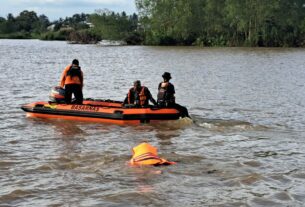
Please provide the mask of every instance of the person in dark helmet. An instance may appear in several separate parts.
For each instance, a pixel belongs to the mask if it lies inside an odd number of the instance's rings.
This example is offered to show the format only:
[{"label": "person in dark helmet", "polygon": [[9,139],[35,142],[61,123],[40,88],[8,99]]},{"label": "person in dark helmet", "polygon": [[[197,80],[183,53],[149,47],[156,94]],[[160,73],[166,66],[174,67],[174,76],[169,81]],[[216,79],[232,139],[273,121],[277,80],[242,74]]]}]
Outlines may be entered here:
[{"label": "person in dark helmet", "polygon": [[144,86],[142,86],[140,81],[139,80],[135,80],[134,83],[133,87],[129,89],[129,91],[124,101],[124,105],[127,104],[133,104],[137,106],[138,107],[146,107],[149,105],[149,101],[150,101],[155,105],[157,105],[157,103],[153,97],[152,96],[148,88]]},{"label": "person in dark helmet", "polygon": [[61,77],[60,86],[65,89],[65,101],[66,105],[71,103],[72,95],[73,93],[76,100],[75,103],[78,104],[82,104],[83,100],[83,95],[82,91],[83,85],[83,73],[80,66],[79,65],[79,61],[75,58],[70,65],[66,66],[66,67],[63,72]]},{"label": "person in dark helmet", "polygon": [[171,75],[169,72],[165,72],[162,76],[163,78],[163,82],[159,83],[158,89],[157,102],[159,107],[164,107],[173,106],[175,103],[175,98],[174,93],[175,95],[175,89],[173,84],[168,81],[171,79]]},{"label": "person in dark helmet", "polygon": [[170,107],[175,108],[179,111],[180,111],[182,117],[189,117],[190,119],[187,108],[180,105],[175,102],[175,89],[173,84],[169,82],[171,78],[172,78],[170,73],[168,72],[164,72],[163,76],[162,74],[163,80],[163,82],[159,83],[158,88],[157,103],[160,108],[165,107]]}]

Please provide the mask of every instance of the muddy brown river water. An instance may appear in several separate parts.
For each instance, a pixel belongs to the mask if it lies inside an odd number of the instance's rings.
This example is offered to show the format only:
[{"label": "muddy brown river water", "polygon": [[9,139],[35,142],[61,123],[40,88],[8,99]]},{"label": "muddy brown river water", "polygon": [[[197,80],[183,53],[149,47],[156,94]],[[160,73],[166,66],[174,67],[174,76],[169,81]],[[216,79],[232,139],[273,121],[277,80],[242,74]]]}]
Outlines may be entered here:
[{"label": "muddy brown river water", "polygon": [[[114,46],[85,45],[70,45],[64,42],[53,42],[33,40],[0,40],[0,101],[0,206],[230,206],[305,206],[305,49],[275,48],[213,48],[179,47]],[[84,98],[95,98],[123,100],[134,80],[140,79],[156,98],[158,84],[164,71],[171,72],[176,90],[177,103],[187,106],[194,121],[182,120],[153,125],[147,124],[136,126],[120,126],[107,124],[26,118],[25,113],[19,108],[23,104],[38,101],[47,100],[51,87],[58,85],[62,69],[74,59],[78,58],[85,75]],[[159,168],[153,167],[132,168],[125,164],[131,158],[131,148],[144,140],[159,148],[159,154],[178,164]]]}]

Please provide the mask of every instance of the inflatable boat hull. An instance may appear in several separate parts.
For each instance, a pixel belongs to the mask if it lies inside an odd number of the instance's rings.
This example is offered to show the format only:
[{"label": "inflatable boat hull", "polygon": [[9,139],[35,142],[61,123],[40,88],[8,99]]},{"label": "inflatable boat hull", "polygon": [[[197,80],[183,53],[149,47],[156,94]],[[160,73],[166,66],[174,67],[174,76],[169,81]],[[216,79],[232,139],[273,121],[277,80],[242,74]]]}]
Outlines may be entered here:
[{"label": "inflatable boat hull", "polygon": [[112,101],[102,101],[86,100],[83,105],[69,104],[50,104],[47,102],[37,102],[25,105],[20,108],[27,112],[27,117],[47,118],[51,118],[81,121],[100,122],[124,125],[125,124],[135,124],[156,122],[168,120],[175,120],[179,119],[180,115],[179,111],[175,109],[171,108],[161,108],[163,109],[147,107],[149,108],[128,108],[122,107],[122,102]]}]

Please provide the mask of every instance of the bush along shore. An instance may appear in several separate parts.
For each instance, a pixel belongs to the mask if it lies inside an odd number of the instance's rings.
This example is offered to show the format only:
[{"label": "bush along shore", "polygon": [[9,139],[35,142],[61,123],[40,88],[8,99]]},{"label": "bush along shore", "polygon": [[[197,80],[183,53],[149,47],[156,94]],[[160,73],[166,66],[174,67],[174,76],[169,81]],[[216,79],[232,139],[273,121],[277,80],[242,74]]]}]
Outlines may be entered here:
[{"label": "bush along shore", "polygon": [[212,46],[246,46],[255,47],[259,46],[264,47],[305,47],[305,8],[303,0],[222,0],[193,0],[189,1],[181,0],[169,0],[165,1],[145,0],[135,0],[138,11],[141,27],[145,33],[145,40],[144,44],[161,45],[189,45]]},{"label": "bush along shore", "polygon": [[101,40],[122,41],[130,45],[192,45],[205,47],[222,46],[281,47],[305,47],[305,10],[304,1],[271,0],[267,1],[261,0],[194,0],[190,1],[178,0],[157,1],[153,0],[135,0],[138,14],[128,15],[124,12],[116,13],[106,9],[98,10],[91,14],[78,14],[51,22],[46,15],[38,15],[33,11],[24,11],[15,17],[9,13],[6,18],[0,17],[0,38],[29,39],[33,38],[45,40],[65,40],[71,43],[94,44]]},{"label": "bush along shore", "polygon": [[52,40],[62,40],[74,44],[95,44],[104,39],[118,41],[123,41],[129,44],[141,44],[143,38],[141,36],[138,32],[136,32],[138,21],[138,16],[135,14],[127,16],[125,12],[117,13],[104,9],[105,10],[98,10],[93,14],[76,14],[71,17],[50,22],[47,16],[43,15],[38,16],[34,11],[29,11],[25,10],[15,17],[11,14],[8,14],[7,18],[0,17],[0,38],[5,39],[29,39]]}]

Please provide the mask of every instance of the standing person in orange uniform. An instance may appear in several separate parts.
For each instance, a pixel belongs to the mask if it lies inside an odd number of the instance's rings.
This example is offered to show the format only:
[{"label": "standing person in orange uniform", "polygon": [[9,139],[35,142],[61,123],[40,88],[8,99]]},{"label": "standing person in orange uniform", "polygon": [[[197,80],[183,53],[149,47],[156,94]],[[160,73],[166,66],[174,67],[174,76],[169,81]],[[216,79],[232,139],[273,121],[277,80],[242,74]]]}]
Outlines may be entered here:
[{"label": "standing person in orange uniform", "polygon": [[83,85],[83,73],[80,66],[79,65],[79,61],[76,59],[74,59],[71,64],[66,67],[63,72],[61,77],[60,86],[65,89],[65,100],[66,104],[70,104],[71,103],[72,95],[73,93],[76,100],[75,104],[82,104],[83,100],[83,95],[82,91]]}]

